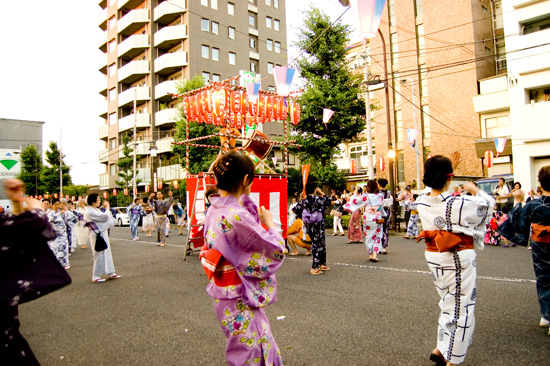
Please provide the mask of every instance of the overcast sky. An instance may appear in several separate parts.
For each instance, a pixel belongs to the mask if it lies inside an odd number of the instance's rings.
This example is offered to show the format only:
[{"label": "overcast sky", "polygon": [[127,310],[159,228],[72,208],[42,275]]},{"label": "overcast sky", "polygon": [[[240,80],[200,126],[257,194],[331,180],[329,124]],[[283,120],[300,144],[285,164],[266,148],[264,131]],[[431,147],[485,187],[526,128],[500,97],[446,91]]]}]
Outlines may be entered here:
[{"label": "overcast sky", "polygon": [[[101,53],[98,48],[101,31],[99,27],[99,1],[95,0],[21,0],[13,1],[1,0],[0,5],[0,38],[3,50],[0,60],[0,118],[20,119],[46,122],[43,128],[43,140],[45,150],[50,141],[62,142],[61,146],[66,157],[65,162],[70,166],[73,183],[95,185],[99,183],[98,175],[104,172],[104,166],[98,163],[98,152],[105,146],[98,138],[98,128],[102,122],[98,116],[105,99],[98,93],[102,75],[98,71]],[[335,0],[291,0],[286,2],[288,44],[294,44],[296,29],[302,25],[302,10],[307,9],[312,2],[335,20],[345,9]],[[345,14],[344,21],[350,25],[353,21],[351,9]],[[289,49],[289,60],[297,54]]]}]

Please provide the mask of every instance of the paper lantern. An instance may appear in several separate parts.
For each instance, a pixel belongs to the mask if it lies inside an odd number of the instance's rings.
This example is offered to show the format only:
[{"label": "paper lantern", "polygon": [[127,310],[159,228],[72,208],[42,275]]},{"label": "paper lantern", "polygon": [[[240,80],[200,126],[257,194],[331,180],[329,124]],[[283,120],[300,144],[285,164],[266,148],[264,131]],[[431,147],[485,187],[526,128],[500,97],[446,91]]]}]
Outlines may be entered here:
[{"label": "paper lantern", "polygon": [[108,194],[106,190],[103,194],[104,199],[107,199],[108,198]]},{"label": "paper lantern", "polygon": [[249,103],[248,94],[246,93],[242,93],[241,108],[241,114],[245,115],[248,113]]},{"label": "paper lantern", "polygon": [[242,128],[244,123],[243,119],[243,115],[240,113],[234,113],[233,116],[234,127],[238,129],[240,129]]},{"label": "paper lantern", "polygon": [[416,140],[420,132],[420,131],[413,129],[407,129],[408,140],[409,144],[413,147],[415,147]]},{"label": "paper lantern", "polygon": [[69,199],[69,195],[66,195],[65,198],[68,202]]},{"label": "paper lantern", "polygon": [[54,198],[58,198],[58,194],[56,192],[54,195]]},{"label": "paper lantern", "polygon": [[485,161],[485,165],[489,168],[493,166],[493,153],[491,150],[487,150],[486,152],[485,150],[484,157]]},{"label": "paper lantern", "polygon": [[128,189],[129,188],[124,188],[124,195],[127,196],[128,196],[128,192],[129,194]]},{"label": "paper lantern", "polygon": [[133,191],[134,196],[137,196],[138,192],[137,188],[134,188]]},{"label": "paper lantern", "polygon": [[283,96],[287,96],[290,94],[290,90],[293,78],[295,73],[295,69],[290,68],[281,66],[276,66],[273,71],[274,71],[274,76],[277,92],[278,95]]},{"label": "paper lantern", "polygon": [[43,197],[44,196],[40,195],[37,197],[41,200]]},{"label": "paper lantern", "polygon": [[248,96],[249,101],[253,103],[256,103],[259,93],[261,83],[247,83],[245,84]]},{"label": "paper lantern", "polygon": [[384,172],[386,165],[384,157],[380,157],[379,160],[379,168],[382,172],[383,170]]},{"label": "paper lantern", "polygon": [[507,140],[507,138],[495,138],[494,141],[497,153],[497,158],[499,155],[499,154],[503,152],[505,148]]},{"label": "paper lantern", "polygon": [[113,196],[117,196],[117,191],[118,190],[114,189],[112,191]]},{"label": "paper lantern", "polygon": [[159,190],[162,189],[163,183],[162,181],[159,181],[157,185]]},{"label": "paper lantern", "polygon": [[429,154],[428,153],[427,160],[433,157],[433,154]]},{"label": "paper lantern", "polygon": [[266,96],[262,95],[259,95],[257,100],[256,102],[257,114],[260,115],[265,115],[265,112]]},{"label": "paper lantern", "polygon": [[174,189],[178,189],[178,187],[179,185],[177,180],[174,180],[173,183]]},{"label": "paper lantern", "polygon": [[211,91],[210,90],[206,90],[202,92],[201,93],[201,98],[203,113],[210,113],[212,110]]},{"label": "paper lantern", "polygon": [[230,107],[232,112],[237,113],[241,113],[242,103],[242,94],[240,91],[236,90],[231,92],[230,101]]},{"label": "paper lantern", "polygon": [[351,160],[351,163],[350,172],[353,174],[357,172],[357,161],[355,160]]},{"label": "paper lantern", "polygon": [[145,188],[145,192],[148,193],[149,191],[149,185],[146,185]]},{"label": "paper lantern", "polygon": [[272,119],[275,120],[279,119],[279,106],[278,97],[273,97],[272,106]]},{"label": "paper lantern", "polygon": [[188,121],[191,117],[191,113],[190,98],[187,96],[186,96],[182,98],[183,109],[185,114],[186,119],[188,119]]},{"label": "paper lantern", "polygon": [[74,203],[75,200],[75,196],[70,197],[73,199],[71,199]]},{"label": "paper lantern", "polygon": [[226,107],[227,100],[228,94],[227,90],[223,88],[220,88],[214,92],[214,105],[213,112],[217,115],[221,115],[224,111]]},{"label": "paper lantern", "polygon": [[277,160],[278,160],[277,156],[273,156],[275,157],[272,157],[272,160],[275,167],[277,164]]},{"label": "paper lantern", "polygon": [[300,121],[300,108],[299,104],[294,102],[290,104],[290,112],[291,122],[295,125],[297,125]]},{"label": "paper lantern", "polygon": [[372,38],[376,36],[379,27],[380,21],[386,0],[349,0],[350,5],[355,15],[358,24],[361,37],[366,38]]},{"label": "paper lantern", "polygon": [[285,108],[284,103],[284,99],[279,97],[278,99],[277,97],[278,110],[278,114],[277,119],[282,120],[286,120],[286,114],[284,110]]}]

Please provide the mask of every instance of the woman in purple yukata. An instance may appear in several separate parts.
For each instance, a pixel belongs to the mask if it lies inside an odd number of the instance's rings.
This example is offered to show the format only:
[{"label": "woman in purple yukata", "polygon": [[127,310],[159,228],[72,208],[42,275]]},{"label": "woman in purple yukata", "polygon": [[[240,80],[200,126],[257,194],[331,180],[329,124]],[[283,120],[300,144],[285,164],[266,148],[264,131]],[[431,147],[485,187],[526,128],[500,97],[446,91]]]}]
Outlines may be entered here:
[{"label": "woman in purple yukata", "polygon": [[226,360],[229,365],[283,365],[280,352],[271,332],[270,324],[263,308],[268,305],[276,302],[277,292],[275,274],[283,262],[285,245],[280,234],[276,231],[271,212],[263,207],[258,208],[249,197],[255,169],[250,159],[235,151],[231,151],[219,157],[213,165],[213,169],[220,194],[209,197],[211,204],[207,212],[204,227],[206,243],[201,250],[200,258],[206,273],[210,280],[206,290],[213,299],[215,312],[226,339]]}]

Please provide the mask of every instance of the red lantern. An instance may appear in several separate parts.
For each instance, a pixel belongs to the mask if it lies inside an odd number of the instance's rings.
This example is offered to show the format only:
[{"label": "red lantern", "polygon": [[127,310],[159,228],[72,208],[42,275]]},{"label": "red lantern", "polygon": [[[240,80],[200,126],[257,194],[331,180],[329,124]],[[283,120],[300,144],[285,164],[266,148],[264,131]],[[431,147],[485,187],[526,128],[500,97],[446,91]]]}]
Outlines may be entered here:
[{"label": "red lantern", "polygon": [[211,91],[210,90],[206,90],[202,92],[201,91],[202,107],[203,113],[208,113],[212,111],[211,95]]},{"label": "red lantern", "polygon": [[240,91],[236,90],[231,92],[230,101],[230,107],[231,111],[235,113],[239,113],[241,112],[242,104],[242,94]]},{"label": "red lantern", "polygon": [[265,108],[266,98],[265,96],[260,94],[259,96],[258,94],[256,105],[256,110],[258,115],[265,115]]},{"label": "red lantern", "polygon": [[357,172],[357,161],[355,160],[351,160],[351,166],[350,170],[352,171],[349,171],[353,174]]},{"label": "red lantern", "polygon": [[178,187],[179,185],[177,180],[174,180],[173,183],[174,189],[178,189]]},{"label": "red lantern", "polygon": [[134,188],[133,191],[134,196],[137,196],[138,192],[137,188]]},{"label": "red lantern", "polygon": [[114,188],[112,192],[113,196],[117,196],[117,190],[115,189]]},{"label": "red lantern", "polygon": [[427,159],[429,159],[433,157],[433,154],[428,154]]},{"label": "red lantern", "polygon": [[379,160],[379,169],[382,171],[384,171],[386,166],[385,159],[382,157],[380,157]]},{"label": "red lantern", "polygon": [[244,92],[242,93],[241,108],[241,115],[242,113],[245,117],[248,112],[249,106],[249,101],[248,94]]},{"label": "red lantern", "polygon": [[72,200],[74,203],[75,199],[75,196],[72,196]]},{"label": "red lantern", "polygon": [[129,188],[124,188],[124,195],[127,196],[128,196],[128,192],[129,194],[128,189]]},{"label": "red lantern", "polygon": [[191,119],[191,111],[190,100],[189,96],[186,96],[182,98],[183,107],[185,115],[187,120]]},{"label": "red lantern", "polygon": [[68,202],[69,199],[69,195],[66,195],[65,198]]},{"label": "red lantern", "polygon": [[149,185],[146,185],[145,188],[145,192],[148,193],[149,191]]},{"label": "red lantern", "polygon": [[82,196],[79,196],[78,199],[79,201],[83,199]]},{"label": "red lantern", "polygon": [[44,196],[40,195],[37,197],[41,200],[43,197]]},{"label": "red lantern", "polygon": [[108,194],[106,190],[103,194],[103,196],[106,200],[108,198]]},{"label": "red lantern", "polygon": [[283,121],[286,120],[287,116],[286,108],[284,105],[284,98],[280,98],[279,96],[278,101],[278,110],[279,114],[278,119]]},{"label": "red lantern", "polygon": [[278,97],[274,97],[273,99],[272,110],[272,118],[275,120],[279,119],[279,106]]},{"label": "red lantern", "polygon": [[300,108],[299,104],[294,102],[290,104],[290,110],[291,122],[295,125],[297,125],[300,121]]},{"label": "red lantern", "polygon": [[485,150],[484,157],[486,166],[489,168],[493,166],[493,153],[491,150],[487,150],[486,152]]},{"label": "red lantern", "polygon": [[161,190],[163,185],[163,183],[164,182],[160,181],[158,183],[158,189]]},{"label": "red lantern", "polygon": [[56,192],[54,195],[54,198],[58,198],[58,194]]},{"label": "red lantern", "polygon": [[215,114],[219,116],[219,115],[223,114],[224,111],[226,106],[228,93],[226,89],[222,88],[220,88],[214,92],[214,106],[213,110]]},{"label": "red lantern", "polygon": [[234,113],[233,115],[234,127],[238,129],[241,129],[243,126],[243,115],[240,113]]},{"label": "red lantern", "polygon": [[273,112],[273,96],[269,96],[267,97],[266,106],[266,110],[265,114],[268,120],[272,118]]}]

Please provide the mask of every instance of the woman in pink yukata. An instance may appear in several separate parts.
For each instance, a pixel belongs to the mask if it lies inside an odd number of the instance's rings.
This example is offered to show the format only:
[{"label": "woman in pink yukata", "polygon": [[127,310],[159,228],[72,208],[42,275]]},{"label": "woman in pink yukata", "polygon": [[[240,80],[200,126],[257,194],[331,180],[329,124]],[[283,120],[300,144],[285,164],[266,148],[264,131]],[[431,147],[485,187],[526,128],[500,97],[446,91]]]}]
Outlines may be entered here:
[{"label": "woman in pink yukata", "polygon": [[285,246],[281,235],[276,231],[271,212],[263,207],[258,208],[249,197],[255,169],[251,159],[233,150],[218,158],[212,166],[220,194],[209,197],[211,204],[208,210],[204,225],[206,243],[201,250],[200,258],[206,273],[210,280],[206,290],[213,299],[215,312],[227,341],[226,346],[226,360],[229,365],[283,365],[280,352],[271,332],[270,324],[263,308],[268,305],[276,302],[277,292],[275,274],[283,262]]}]

